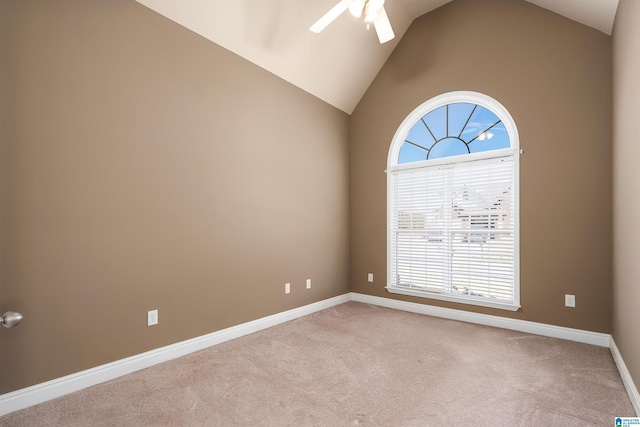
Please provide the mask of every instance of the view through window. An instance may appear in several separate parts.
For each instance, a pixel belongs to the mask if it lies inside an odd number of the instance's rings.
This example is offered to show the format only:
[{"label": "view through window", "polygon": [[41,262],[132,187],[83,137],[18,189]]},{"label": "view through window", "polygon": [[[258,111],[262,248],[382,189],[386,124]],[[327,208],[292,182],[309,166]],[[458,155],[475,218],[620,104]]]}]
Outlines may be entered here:
[{"label": "view through window", "polygon": [[388,267],[389,275],[387,289],[391,292],[515,310],[519,309],[518,204],[518,136],[513,120],[504,107],[488,96],[472,92],[455,92],[437,97],[417,108],[401,125],[391,145],[388,169],[389,210],[388,221]]}]

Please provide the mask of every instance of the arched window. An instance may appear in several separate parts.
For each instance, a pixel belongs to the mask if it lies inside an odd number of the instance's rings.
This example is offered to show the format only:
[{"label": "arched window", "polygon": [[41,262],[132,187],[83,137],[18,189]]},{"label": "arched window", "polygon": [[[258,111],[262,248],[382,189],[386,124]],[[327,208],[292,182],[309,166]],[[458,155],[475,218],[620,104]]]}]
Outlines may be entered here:
[{"label": "arched window", "polygon": [[508,111],[494,99],[476,92],[452,92],[431,99],[414,110],[399,127],[391,144],[388,160],[388,292],[452,301],[512,310],[519,309],[519,196],[518,192],[519,142],[517,129]]}]

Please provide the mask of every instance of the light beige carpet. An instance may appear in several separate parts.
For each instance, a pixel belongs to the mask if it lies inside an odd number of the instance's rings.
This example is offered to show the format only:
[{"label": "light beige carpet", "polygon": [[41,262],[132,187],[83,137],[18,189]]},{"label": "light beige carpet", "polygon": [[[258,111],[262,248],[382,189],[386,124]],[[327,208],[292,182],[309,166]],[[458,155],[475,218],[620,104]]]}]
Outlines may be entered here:
[{"label": "light beige carpet", "polygon": [[608,349],[594,346],[414,314],[351,302],[69,395],[0,418],[1,426],[422,426],[614,426],[614,416],[636,416]]}]

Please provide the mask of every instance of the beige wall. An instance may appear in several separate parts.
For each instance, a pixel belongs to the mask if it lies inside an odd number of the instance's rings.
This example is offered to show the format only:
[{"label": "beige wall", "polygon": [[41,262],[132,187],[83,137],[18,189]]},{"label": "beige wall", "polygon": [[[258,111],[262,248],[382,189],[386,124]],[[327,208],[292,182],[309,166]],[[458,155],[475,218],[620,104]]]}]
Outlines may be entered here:
[{"label": "beige wall", "polygon": [[[2,226],[5,222],[5,210],[2,208],[5,206],[6,188],[8,184],[7,166],[5,153],[8,137],[8,124],[10,121],[8,117],[9,111],[9,103],[7,99],[8,93],[8,79],[7,74],[9,67],[8,62],[0,59],[0,299],[5,292],[5,285],[6,281],[3,272],[4,259],[2,242],[5,240],[5,227]],[[8,37],[10,26],[10,22],[5,11],[5,3],[0,0],[0,58],[5,58],[9,47],[8,41]]]},{"label": "beige wall", "polygon": [[[0,1],[0,312],[19,309],[27,318],[17,329],[0,331],[0,394],[335,295],[352,291],[603,332],[612,332],[612,256],[611,41],[610,37],[520,0],[457,0],[415,21],[350,118],[345,114],[133,1]],[[509,109],[518,126],[525,155],[521,157],[521,311],[514,313],[387,294],[386,290],[386,159],[392,136],[406,115],[427,99],[452,90],[474,90],[493,96]],[[617,236],[629,259],[617,257],[616,318],[614,335],[635,377],[639,376],[640,349],[633,349],[635,328],[624,314],[639,297],[631,285],[636,273],[632,257],[638,238],[628,231],[636,212],[629,202],[615,213],[627,226]],[[617,68],[618,94],[635,91],[631,73],[621,77],[620,68],[638,57],[631,47],[637,33],[629,18],[616,26]],[[617,122],[616,156],[625,174],[633,174],[634,147],[620,140],[621,121]],[[160,309],[160,325],[145,327],[146,310]],[[577,308],[563,308],[564,293],[577,294]],[[616,190],[633,185],[616,176]],[[284,296],[283,283],[292,282],[292,294]],[[314,279],[311,291],[303,290],[306,277]],[[375,273],[375,284],[366,283],[367,272]],[[621,8],[630,10],[632,1],[621,0]],[[632,118],[624,121],[630,134]]]},{"label": "beige wall", "polygon": [[[607,333],[612,330],[612,256],[611,39],[604,34],[523,1],[515,0],[457,0],[415,20],[351,116],[351,291]],[[468,90],[482,92],[498,100],[509,110],[517,125],[524,154],[521,158],[521,310],[515,313],[390,294],[386,292],[386,163],[389,146],[396,129],[414,108],[436,95],[455,90]],[[576,295],[577,308],[564,307],[564,293]],[[374,273],[375,283],[366,283],[367,272]]]},{"label": "beige wall", "polygon": [[[4,44],[2,86],[10,89],[2,98],[2,113],[9,107],[13,119],[2,135],[2,229],[2,258],[0,312],[11,309],[23,312],[25,320],[17,329],[0,331],[0,394],[349,291],[348,261],[349,116],[133,1],[0,1]],[[159,326],[146,327],[146,311],[159,308]],[[292,294],[284,296],[284,282],[292,282]],[[305,278],[312,278],[312,290],[304,290]]]},{"label": "beige wall", "polygon": [[640,197],[640,169],[637,162],[640,157],[640,146],[638,142],[638,121],[640,108],[640,3],[636,0],[621,0],[617,12],[613,35],[613,77],[614,147],[613,151],[614,163],[614,316],[613,337],[633,378],[636,385],[640,385],[640,326],[637,316],[640,299],[640,264],[638,256],[640,252]]}]

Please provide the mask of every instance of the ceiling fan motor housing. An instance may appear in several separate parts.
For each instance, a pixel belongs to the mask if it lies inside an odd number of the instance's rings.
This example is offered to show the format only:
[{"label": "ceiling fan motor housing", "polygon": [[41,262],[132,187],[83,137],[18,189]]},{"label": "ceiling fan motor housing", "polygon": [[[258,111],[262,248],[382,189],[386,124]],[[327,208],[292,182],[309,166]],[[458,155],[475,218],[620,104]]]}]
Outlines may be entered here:
[{"label": "ceiling fan motor housing", "polygon": [[378,12],[384,5],[384,0],[351,0],[349,4],[349,10],[352,15],[357,18],[361,17],[364,11],[365,19],[367,22],[371,22],[378,16]]}]

